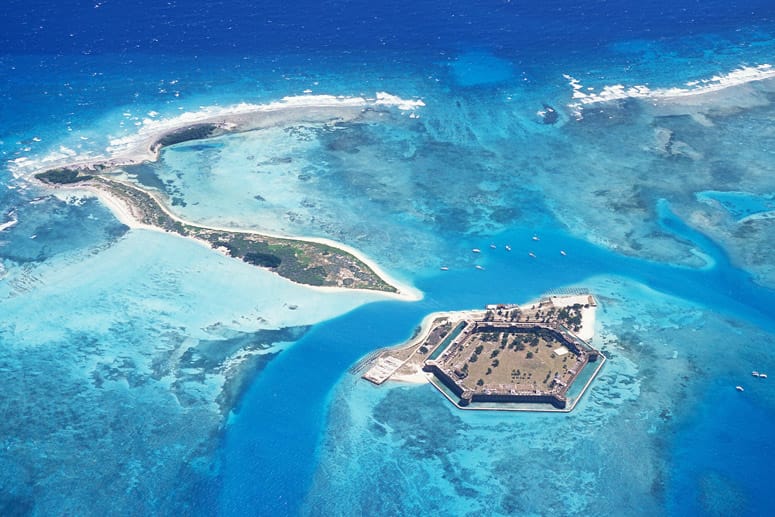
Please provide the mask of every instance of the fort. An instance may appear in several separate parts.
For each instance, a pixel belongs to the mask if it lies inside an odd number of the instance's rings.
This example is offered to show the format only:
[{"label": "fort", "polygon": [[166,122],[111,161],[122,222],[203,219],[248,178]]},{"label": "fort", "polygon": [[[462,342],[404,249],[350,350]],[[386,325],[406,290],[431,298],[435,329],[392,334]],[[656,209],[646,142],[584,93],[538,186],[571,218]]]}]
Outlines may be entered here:
[{"label": "fort", "polygon": [[581,332],[590,337],[597,303],[592,295],[548,296],[529,306],[507,305],[488,305],[485,310],[439,314],[407,345],[385,351],[370,358],[368,371],[362,376],[378,385],[387,380],[420,380],[422,375],[459,408],[534,411],[571,411],[605,362],[605,356],[580,337]]}]

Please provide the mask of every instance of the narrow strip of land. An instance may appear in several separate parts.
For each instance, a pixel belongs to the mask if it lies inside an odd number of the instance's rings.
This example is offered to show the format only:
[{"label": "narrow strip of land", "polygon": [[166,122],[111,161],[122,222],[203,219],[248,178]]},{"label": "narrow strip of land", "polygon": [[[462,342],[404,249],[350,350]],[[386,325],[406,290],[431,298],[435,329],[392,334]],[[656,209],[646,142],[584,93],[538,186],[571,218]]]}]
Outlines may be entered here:
[{"label": "narrow strip of land", "polygon": [[163,197],[134,183],[119,180],[110,173],[122,166],[157,160],[162,149],[171,145],[281,125],[305,123],[338,123],[369,117],[394,108],[405,112],[425,105],[419,100],[407,100],[379,91],[375,98],[319,96],[286,97],[279,102],[262,105],[241,105],[187,114],[168,120],[148,121],[137,134],[115,142],[109,150],[112,156],[81,159],[70,157],[48,162],[48,167],[35,170],[32,176],[50,186],[85,190],[97,196],[125,224],[131,227],[165,231],[196,240],[228,255],[270,270],[294,282],[317,288],[340,288],[376,291],[405,300],[419,300],[422,296],[420,292],[393,279],[358,250],[328,239],[277,236],[240,229],[202,226],[183,220],[169,210]]},{"label": "narrow strip of land", "polygon": [[308,286],[324,288],[340,288],[377,291],[407,300],[419,299],[420,295],[416,290],[403,285],[382,272],[376,264],[352,249],[324,239],[295,239],[267,235],[251,231],[200,226],[184,220],[171,212],[156,194],[128,182],[105,176],[95,171],[88,173],[78,169],[59,168],[37,174],[35,178],[49,185],[88,191],[97,196],[116,216],[121,222],[131,227],[169,232],[204,243],[212,248],[256,266],[268,269],[292,281]]}]

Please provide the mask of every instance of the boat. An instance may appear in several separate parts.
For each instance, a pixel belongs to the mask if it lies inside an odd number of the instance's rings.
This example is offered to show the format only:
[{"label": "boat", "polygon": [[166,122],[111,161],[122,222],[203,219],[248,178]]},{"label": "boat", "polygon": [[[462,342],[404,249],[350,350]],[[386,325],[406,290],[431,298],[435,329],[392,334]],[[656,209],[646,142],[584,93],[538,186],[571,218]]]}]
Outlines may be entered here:
[{"label": "boat", "polygon": [[567,254],[564,250],[560,250],[560,253],[562,256],[566,256]]},{"label": "boat", "polygon": [[766,379],[768,378],[766,373],[760,373],[759,376],[760,379]]},{"label": "boat", "polygon": [[536,256],[533,252],[529,252],[528,255],[533,258],[536,258]]},{"label": "boat", "polygon": [[533,241],[540,241],[539,237],[536,235],[535,234],[532,238]]},{"label": "boat", "polygon": [[504,247],[506,251],[511,251],[512,249],[510,245],[505,245],[505,247]]},{"label": "boat", "polygon": [[490,244],[490,248],[492,249],[496,249],[498,247],[494,244]]},{"label": "boat", "polygon": [[450,269],[446,266],[441,266],[440,269],[442,271],[447,271]]},{"label": "boat", "polygon": [[478,270],[484,270],[484,267],[480,265],[475,265],[475,268]]},{"label": "boat", "polygon": [[472,251],[474,253],[480,253],[481,251],[481,250],[477,248],[473,248]]},{"label": "boat", "polygon": [[753,371],[752,374],[753,377],[758,377],[756,378],[760,377],[760,375],[758,371]]},{"label": "boat", "polygon": [[736,385],[736,390],[743,393],[744,389],[743,387],[738,385],[737,387]]}]

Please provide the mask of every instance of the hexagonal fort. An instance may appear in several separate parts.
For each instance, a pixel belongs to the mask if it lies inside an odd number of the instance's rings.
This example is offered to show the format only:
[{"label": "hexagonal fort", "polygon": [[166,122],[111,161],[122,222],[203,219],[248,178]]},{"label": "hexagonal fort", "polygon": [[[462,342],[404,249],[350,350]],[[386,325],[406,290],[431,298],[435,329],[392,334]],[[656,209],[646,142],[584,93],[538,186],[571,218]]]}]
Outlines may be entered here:
[{"label": "hexagonal fort", "polygon": [[558,409],[566,409],[568,403],[567,392],[585,367],[602,357],[599,352],[577,336],[564,324],[556,320],[526,321],[515,321],[515,314],[520,310],[515,306],[496,306],[486,312],[482,318],[462,320],[449,332],[424,363],[423,370],[430,372],[450,391],[459,398],[457,405],[463,407],[475,402],[548,403]]}]

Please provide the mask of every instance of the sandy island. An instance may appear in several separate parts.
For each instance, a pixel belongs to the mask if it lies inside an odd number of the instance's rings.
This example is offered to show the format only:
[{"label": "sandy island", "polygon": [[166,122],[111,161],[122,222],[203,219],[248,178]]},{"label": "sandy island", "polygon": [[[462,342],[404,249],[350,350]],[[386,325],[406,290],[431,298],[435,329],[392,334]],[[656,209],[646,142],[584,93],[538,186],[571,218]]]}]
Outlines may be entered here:
[{"label": "sandy island", "polygon": [[208,127],[210,135],[186,138],[191,140],[268,128],[283,125],[309,123],[338,123],[350,121],[391,109],[409,113],[425,105],[423,101],[406,99],[384,92],[377,92],[374,98],[322,95],[309,95],[285,97],[280,101],[263,104],[243,103],[226,107],[214,106],[201,109],[195,112],[187,112],[171,118],[157,119],[145,118],[136,134],[111,140],[104,156],[79,156],[74,153],[54,153],[36,160],[23,157],[10,161],[9,165],[14,175],[23,177],[61,167],[87,171],[102,168],[113,168],[157,160],[163,147],[177,142],[164,143],[165,138],[171,137],[178,132]]},{"label": "sandy island", "polygon": [[[76,175],[74,181],[65,181],[55,186],[63,192],[95,196],[124,224],[131,228],[165,232],[169,230],[143,221],[143,210],[117,195],[103,183],[110,183],[131,188],[151,197],[158,207],[170,220],[183,225],[202,229],[271,238],[301,243],[315,243],[334,248],[349,254],[370,269],[372,273],[397,292],[336,286],[319,286],[300,283],[306,287],[320,291],[357,290],[406,301],[415,301],[422,298],[422,293],[414,287],[404,284],[388,274],[372,259],[353,247],[325,238],[276,235],[239,228],[200,226],[184,220],[172,212],[161,197],[154,192],[133,184],[129,185],[114,179],[101,178],[102,182],[88,182],[89,177],[100,178],[99,173],[145,162],[157,160],[163,147],[177,143],[283,125],[305,123],[339,123],[376,115],[388,110],[410,111],[425,105],[421,100],[408,100],[379,91],[374,98],[313,95],[284,98],[280,101],[262,105],[242,104],[229,107],[213,107],[167,119],[154,120],[146,119],[137,133],[125,138],[113,140],[108,148],[109,157],[51,156],[37,161],[18,159],[11,163],[15,175],[28,178],[41,176],[52,171],[62,171]],[[212,248],[212,242],[189,235],[182,236]],[[221,253],[231,256],[226,249],[215,247]]]},{"label": "sandy island", "polygon": [[[321,292],[355,291],[366,292],[403,301],[420,301],[424,294],[419,290],[396,279],[387,273],[372,259],[353,247],[326,238],[288,236],[272,234],[239,228],[221,227],[207,225],[207,229],[278,238],[304,242],[313,242],[337,248],[351,254],[366,265],[385,282],[396,289],[395,293],[374,290],[356,289],[332,286],[316,286],[294,282],[307,288]],[[68,192],[77,196],[89,196],[98,198],[102,204],[110,210],[121,223],[133,229],[140,229],[168,233],[165,229],[141,222],[133,211],[131,206],[121,199],[108,191],[92,185],[84,184],[77,184],[71,187],[66,186],[57,188],[63,192]],[[156,200],[161,210],[174,221],[190,225],[194,224],[179,217],[169,209],[165,203],[154,192],[143,190]],[[218,252],[231,258],[227,250],[220,248],[213,248],[210,243],[204,240],[189,236],[184,237]]]},{"label": "sandy island", "polygon": [[[452,327],[469,318],[483,318],[488,310],[481,310],[433,312],[423,319],[415,335],[407,341],[396,346],[376,351],[365,358],[356,368],[364,372],[363,377],[378,384],[388,380],[416,384],[430,382],[431,374],[422,370],[428,352],[422,353],[420,347],[428,338],[435,325],[441,321],[448,322]],[[586,342],[592,341],[595,331],[597,303],[593,296],[587,294],[550,296],[522,304],[523,308],[551,306],[557,309],[577,307],[581,321],[573,333]]]}]

